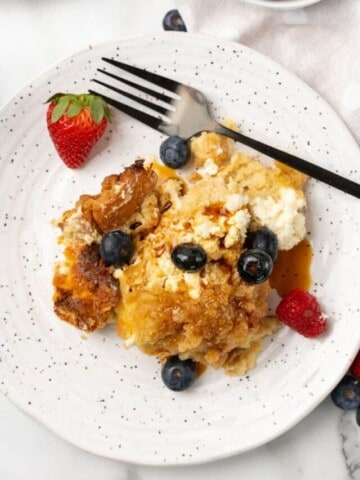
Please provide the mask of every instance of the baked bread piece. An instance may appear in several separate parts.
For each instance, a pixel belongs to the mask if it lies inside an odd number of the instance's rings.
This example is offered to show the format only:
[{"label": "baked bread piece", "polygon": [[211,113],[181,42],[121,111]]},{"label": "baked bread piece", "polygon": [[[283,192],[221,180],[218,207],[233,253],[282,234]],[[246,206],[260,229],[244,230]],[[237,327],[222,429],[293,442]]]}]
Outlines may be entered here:
[{"label": "baked bread piece", "polygon": [[[141,206],[145,198],[155,187],[157,180],[157,176],[154,171],[144,169],[144,160],[137,160],[131,166],[127,168],[121,173],[108,176],[103,180],[101,187],[101,192],[97,195],[81,195],[76,204],[75,210],[80,210],[83,219],[91,225],[101,234],[117,229],[125,223]],[[65,218],[73,213],[74,209],[64,213]]]},{"label": "baked bread piece", "polygon": [[53,279],[54,291],[53,301],[55,313],[63,320],[84,331],[93,331],[104,326],[109,322],[115,320],[114,310],[120,299],[119,283],[113,276],[113,267],[107,267],[100,257],[99,246],[102,234],[121,227],[124,223],[129,222],[134,215],[141,216],[141,209],[150,202],[148,198],[155,186],[157,177],[153,171],[144,169],[143,161],[137,161],[130,167],[125,169],[123,173],[106,177],[102,183],[101,192],[97,195],[82,195],[77,202],[75,208],[65,212],[57,223],[62,232],[58,242],[65,247],[62,261],[56,265]]}]

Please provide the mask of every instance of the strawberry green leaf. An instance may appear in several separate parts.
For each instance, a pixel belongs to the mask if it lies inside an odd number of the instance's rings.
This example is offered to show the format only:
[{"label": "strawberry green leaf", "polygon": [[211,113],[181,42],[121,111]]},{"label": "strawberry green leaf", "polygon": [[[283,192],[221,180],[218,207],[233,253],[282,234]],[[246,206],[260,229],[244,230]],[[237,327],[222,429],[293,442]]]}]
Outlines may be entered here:
[{"label": "strawberry green leaf", "polygon": [[69,108],[67,110],[67,117],[70,118],[74,117],[80,113],[83,107],[81,104],[75,101],[72,101],[70,104]]},{"label": "strawberry green leaf", "polygon": [[70,100],[69,98],[63,97],[55,107],[52,113],[52,115],[51,119],[52,123],[56,123],[65,112],[67,110]]},{"label": "strawberry green leaf", "polygon": [[104,105],[102,100],[95,97],[91,99],[90,106],[91,115],[95,123],[98,124],[101,122],[104,117]]},{"label": "strawberry green leaf", "polygon": [[108,106],[104,100],[104,116],[110,123],[111,121],[111,112]]},{"label": "strawberry green leaf", "polygon": [[52,95],[52,96],[47,99],[45,103],[49,103],[53,102],[58,103],[58,100],[66,94],[59,92]]},{"label": "strawberry green leaf", "polygon": [[59,103],[61,102],[65,102],[65,101],[69,102],[77,99],[77,96],[72,94],[63,94],[59,99]]}]

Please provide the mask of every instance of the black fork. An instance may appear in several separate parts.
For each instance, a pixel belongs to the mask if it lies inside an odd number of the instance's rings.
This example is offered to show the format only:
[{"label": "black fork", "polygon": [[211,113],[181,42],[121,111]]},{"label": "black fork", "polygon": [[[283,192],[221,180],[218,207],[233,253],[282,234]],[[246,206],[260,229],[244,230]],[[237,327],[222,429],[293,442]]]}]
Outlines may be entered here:
[{"label": "black fork", "polygon": [[[140,108],[136,108],[106,95],[90,89],[90,93],[102,96],[110,105],[149,126],[169,136],[176,135],[186,140],[203,131],[212,131],[227,136],[318,180],[360,199],[360,184],[339,175],[305,160],[220,125],[211,115],[206,97],[201,91],[172,79],[136,67],[110,58],[102,58],[104,62],[131,74],[151,84],[151,87],[110,72],[104,69],[98,69],[99,73],[118,82],[119,86],[96,79],[92,80],[105,89],[121,95],[137,103]],[[129,86],[137,90],[138,94],[133,94],[119,87],[123,84]],[[141,107],[145,107],[149,112],[144,111]],[[144,98],[143,94],[150,98]]]}]

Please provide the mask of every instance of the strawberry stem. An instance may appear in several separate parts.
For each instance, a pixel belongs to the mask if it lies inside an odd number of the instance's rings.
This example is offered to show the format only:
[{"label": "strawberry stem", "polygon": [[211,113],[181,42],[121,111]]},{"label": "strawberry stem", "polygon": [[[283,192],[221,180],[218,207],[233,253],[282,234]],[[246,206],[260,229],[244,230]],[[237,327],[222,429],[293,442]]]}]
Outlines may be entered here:
[{"label": "strawberry stem", "polygon": [[84,107],[89,107],[92,119],[98,125],[104,118],[109,121],[111,121],[111,116],[109,108],[107,104],[103,98],[97,95],[89,94],[72,94],[56,93],[49,98],[46,103],[55,103],[56,105],[52,113],[51,122],[56,123],[65,113],[68,118],[72,118],[79,114]]}]

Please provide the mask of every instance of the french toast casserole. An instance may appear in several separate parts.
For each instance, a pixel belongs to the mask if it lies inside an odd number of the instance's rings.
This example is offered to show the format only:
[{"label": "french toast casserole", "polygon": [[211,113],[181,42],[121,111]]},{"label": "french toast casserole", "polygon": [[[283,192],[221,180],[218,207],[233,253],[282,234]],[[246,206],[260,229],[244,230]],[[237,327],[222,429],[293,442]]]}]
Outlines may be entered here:
[{"label": "french toast casserole", "polygon": [[[237,263],[250,233],[260,227],[269,227],[277,236],[280,250],[289,250],[304,238],[306,201],[303,193],[304,175],[276,164],[267,167],[256,159],[235,151],[233,141],[212,133],[203,133],[191,140],[193,170],[185,178],[173,174],[167,175],[164,168],[158,168],[155,160],[137,160],[120,174],[110,175],[103,180],[100,193],[96,195],[82,195],[71,210],[66,211],[56,223],[61,231],[59,242],[63,248],[63,255],[54,272],[54,310],[60,318],[82,330],[92,332],[109,324],[114,324],[126,347],[134,346],[163,360],[174,355],[225,370],[229,375],[241,375],[254,366],[264,338],[276,332],[279,327],[278,319],[268,313],[269,280],[257,285],[248,283],[239,276]],[[104,234],[119,229],[131,236],[135,248],[130,261],[119,267],[105,264],[98,249]],[[170,255],[177,244],[190,243],[201,246],[207,257],[206,264],[197,272],[188,272],[178,269]]]}]

